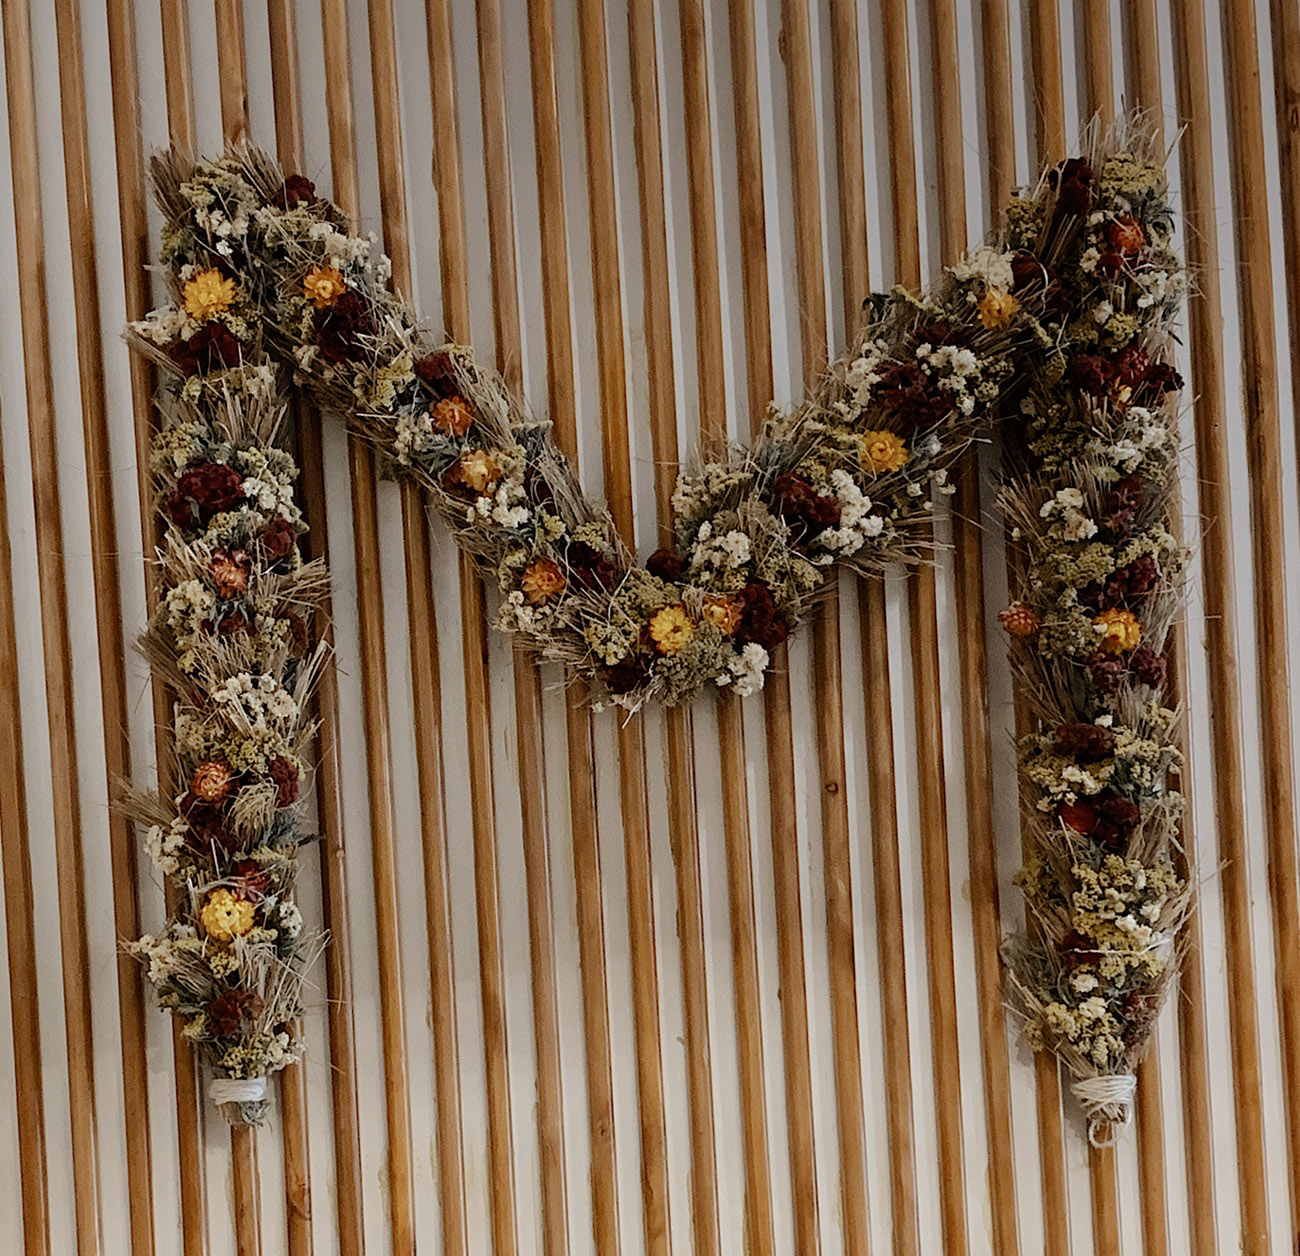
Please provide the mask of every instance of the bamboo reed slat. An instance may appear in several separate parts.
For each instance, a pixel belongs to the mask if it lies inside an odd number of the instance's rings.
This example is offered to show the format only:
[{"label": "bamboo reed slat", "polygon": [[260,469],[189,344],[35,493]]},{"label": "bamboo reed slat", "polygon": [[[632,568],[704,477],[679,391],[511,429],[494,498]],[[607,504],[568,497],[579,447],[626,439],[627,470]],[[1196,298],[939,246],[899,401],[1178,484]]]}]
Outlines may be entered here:
[{"label": "bamboo reed slat", "polygon": [[[681,706],[664,713],[671,844],[676,884],[690,1132],[691,1212],[693,1251],[699,1256],[716,1256],[719,1246],[717,1174],[713,1088],[698,821],[696,810],[691,713]],[[650,421],[655,462],[655,497],[661,545],[673,545],[671,500],[679,458],[672,334],[672,318],[654,7],[650,0],[632,0],[628,7],[629,45],[645,293],[643,318],[646,349]],[[709,294],[717,288],[716,223],[700,221],[712,208],[712,164],[701,160],[692,144],[689,178],[700,378],[701,425],[725,419],[725,390],[721,378],[721,326],[712,319]],[[707,55],[702,10],[688,2],[680,11],[681,35],[688,132],[699,136],[701,116],[707,121]],[[696,241],[698,235],[711,235],[713,243]]]},{"label": "bamboo reed slat", "polygon": [[[1242,395],[1250,485],[1251,534],[1262,777],[1267,783],[1263,804],[1276,930],[1295,907],[1294,790],[1291,744],[1286,633],[1284,536],[1281,515],[1281,450],[1269,222],[1256,190],[1265,159],[1259,60],[1253,0],[1242,0],[1223,10],[1225,66],[1234,104],[1230,113],[1229,146],[1242,360]],[[1252,961],[1251,902],[1244,831],[1220,827],[1225,919],[1236,1008],[1234,1012],[1234,1086],[1237,1102],[1238,1159],[1242,1212],[1242,1249],[1246,1256],[1269,1250],[1270,1238],[1264,1171],[1265,1158],[1255,976]],[[1277,934],[1279,973],[1288,968],[1283,950],[1292,940]],[[1282,1047],[1290,1056],[1284,1019]]]},{"label": "bamboo reed slat", "polygon": [[1058,0],[1029,0],[1029,35],[1036,128],[1036,148],[1039,166],[1065,158],[1066,146],[1060,24]]},{"label": "bamboo reed slat", "polygon": [[17,251],[17,302],[21,333],[33,488],[42,656],[44,664],[52,796],[50,813],[57,870],[58,934],[61,954],[75,1230],[79,1253],[94,1256],[101,1250],[98,1158],[89,947],[85,929],[86,909],[68,593],[55,430],[54,386],[41,195],[34,73],[28,0],[5,4],[2,17],[14,219],[22,231],[22,246]]},{"label": "bamboo reed slat", "polygon": [[[348,455],[357,592],[359,675],[361,684],[375,913],[381,925],[377,932],[380,1020],[387,1136],[387,1187],[393,1251],[402,1256],[415,1252],[409,1099],[401,955],[398,941],[394,814],[387,684],[383,660],[384,612],[378,583],[361,575],[380,571],[374,459],[358,437],[348,437]],[[322,0],[322,16],[333,199],[355,221],[359,216],[359,188],[347,18],[344,0]]]},{"label": "bamboo reed slat", "polygon": [[[515,695],[520,813],[528,904],[533,1023],[538,1095],[537,1114],[542,1202],[542,1239],[544,1256],[565,1256],[569,1248],[566,1157],[556,981],[555,933],[546,814],[541,783],[546,778],[541,740],[542,710],[540,671],[531,655],[520,645],[512,653]],[[522,395],[522,346],[507,119],[501,12],[498,0],[478,0],[477,15],[485,173],[487,183],[493,306],[498,365],[509,386]]]},{"label": "bamboo reed slat", "polygon": [[[566,692],[565,719],[569,774],[570,819],[580,961],[588,1125],[591,1160],[589,1175],[592,1209],[592,1243],[596,1256],[617,1256],[620,1246],[608,996],[602,912],[602,875],[596,825],[593,730],[583,685],[570,685]],[[560,450],[577,467],[577,423],[562,162],[554,45],[554,15],[551,0],[532,0],[527,9],[546,350],[548,410]]]},{"label": "bamboo reed slat", "polygon": [[[828,960],[844,1241],[848,1253],[866,1253],[868,1224],[862,1072],[856,992],[850,840],[843,726],[843,703],[838,589],[832,581],[830,591],[814,616],[812,634]],[[794,184],[793,206],[803,374],[809,388],[827,364],[829,341],[820,212],[815,97],[809,11],[806,0],[783,0],[781,14]]]},{"label": "bamboo reed slat", "polygon": [[3,879],[6,941],[14,1074],[23,1256],[50,1256],[47,1149],[37,974],[37,950],[19,695],[19,666],[8,509],[2,457],[0,453],[0,593],[0,706],[4,717],[0,722],[0,875]]},{"label": "bamboo reed slat", "polygon": [[253,1126],[237,1126],[230,1129],[233,1212],[232,1218],[237,1256],[260,1256],[262,1249],[261,1237],[260,1196],[258,1185],[256,1132]]},{"label": "bamboo reed slat", "polygon": [[[126,655],[119,570],[100,307],[96,299],[83,299],[76,303],[76,354],[81,398],[100,680],[106,795],[130,774]],[[97,265],[89,169],[90,148],[80,13],[69,0],[59,0],[55,6],[66,197],[73,287],[80,294],[96,293]],[[125,1141],[131,1241],[135,1256],[150,1256],[154,1249],[151,1139],[149,1117],[144,990],[137,962],[120,952],[117,969]],[[108,832],[113,872],[113,918],[116,937],[134,938],[139,935],[138,887],[134,835],[127,818],[115,809],[108,813]]]},{"label": "bamboo reed slat", "polygon": [[[578,0],[576,8],[586,162],[597,365],[602,415],[604,490],[614,523],[626,543],[635,550],[632,483],[612,127],[603,0]],[[668,1217],[668,1176],[657,965],[645,755],[645,717],[639,713],[618,723],[620,798],[623,827],[639,1121],[644,1242],[651,1255],[671,1251]]]},{"label": "bamboo reed slat", "polygon": [[[343,1256],[359,1256],[362,1247],[359,1129],[352,995],[352,966],[338,757],[339,705],[337,674],[332,664],[323,670],[316,692],[317,730],[316,802],[321,837],[320,864],[323,928],[331,935],[325,956],[326,1008],[328,1031],[334,1161],[332,1178],[338,1246]],[[296,14],[291,0],[267,0],[277,152],[288,173],[302,172],[302,110],[297,49]],[[301,1142],[290,1133],[291,1123],[285,1122],[285,1157],[290,1256],[312,1251],[310,1178],[305,1135],[305,1076],[300,1065],[282,1079],[281,1102],[288,1107],[303,1106]],[[313,523],[304,541],[307,558],[329,560],[320,416],[299,405],[294,409],[304,513]],[[331,604],[328,598],[319,606],[314,627],[318,640],[330,636]]]},{"label": "bamboo reed slat", "polygon": [[[1264,708],[1266,780],[1276,768],[1284,771],[1282,795],[1269,799],[1268,823],[1270,888],[1273,913],[1275,974],[1279,1013],[1289,1160],[1288,1167],[1292,1235],[1300,1242],[1300,886],[1298,882],[1290,690],[1273,687],[1290,681],[1286,638],[1274,641],[1272,634],[1286,629],[1285,596],[1260,590],[1267,602],[1267,612],[1259,617],[1259,634],[1269,647],[1258,663],[1269,679],[1259,687]],[[1300,311],[1300,119],[1295,108],[1300,97],[1300,10],[1294,0],[1270,0],[1273,83],[1281,191],[1281,213],[1278,225],[1283,244],[1286,280],[1284,298],[1288,317],[1293,423],[1300,432],[1294,409],[1300,394],[1300,326],[1296,326]],[[1269,541],[1280,562],[1283,538],[1277,534]]]},{"label": "bamboo reed slat", "polygon": [[[982,511],[977,456],[972,448],[957,471],[952,511],[955,615],[964,628],[957,636],[970,897],[980,1032],[980,1055],[989,1168],[988,1179],[994,1249],[998,1256],[1013,1256],[1019,1249],[1006,1016],[1000,956],[1002,934],[992,796],[988,783],[992,778],[981,530]],[[947,0],[931,5],[931,47],[939,172],[939,220],[941,260],[950,265],[965,250],[967,233],[962,119],[957,94],[939,87],[960,77],[954,6]],[[1008,125],[1010,120],[1008,93],[1007,74],[995,70],[986,88],[990,126]],[[985,15],[985,37],[992,49],[1007,47],[1006,8],[996,7]],[[989,141],[996,163],[1005,171],[1012,163],[1009,134]],[[992,180],[1001,185],[1005,174]]]},{"label": "bamboo reed slat", "polygon": [[159,0],[167,114],[171,142],[182,149],[193,150],[195,142],[193,75],[190,45],[189,10],[186,0]]}]

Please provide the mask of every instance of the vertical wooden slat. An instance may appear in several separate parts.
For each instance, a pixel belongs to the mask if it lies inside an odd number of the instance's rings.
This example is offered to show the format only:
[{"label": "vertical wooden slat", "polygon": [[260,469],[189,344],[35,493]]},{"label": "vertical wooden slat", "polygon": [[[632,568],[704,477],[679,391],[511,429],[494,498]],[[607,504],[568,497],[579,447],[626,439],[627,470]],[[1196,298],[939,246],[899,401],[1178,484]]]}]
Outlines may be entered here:
[{"label": "vertical wooden slat", "polygon": [[[921,866],[924,885],[927,970],[939,1157],[941,1230],[947,1252],[964,1252],[967,1244],[963,1171],[959,1057],[947,839],[942,711],[940,689],[936,572],[924,564],[909,578],[916,737],[916,762],[921,832]],[[915,290],[921,288],[920,272],[902,269],[917,256],[918,242],[902,233],[916,222],[915,166],[894,155],[891,164],[893,204],[904,211],[895,215],[895,247],[899,262],[897,281]],[[948,257],[964,245],[965,219],[959,145],[942,144],[939,151],[942,239]],[[955,15],[950,6],[932,2],[930,13],[936,56],[955,63]],[[912,102],[897,54],[906,52],[906,42],[894,42],[886,68],[887,93],[897,109]],[[946,68],[938,59],[934,72],[937,108],[943,112],[941,126],[960,136],[960,118],[955,95],[938,89]]]},{"label": "vertical wooden slat", "polygon": [[[384,618],[381,592],[376,582],[364,576],[380,570],[374,461],[359,437],[350,437],[348,444],[358,608],[359,653],[372,852],[373,886],[378,933],[379,996],[387,1133],[387,1182],[393,1251],[400,1256],[411,1256],[415,1251],[408,1081],[401,955],[398,943],[394,808],[391,781],[390,727],[384,657]],[[355,221],[360,213],[348,29],[345,0],[321,0],[334,201]]]},{"label": "vertical wooden slat", "polygon": [[15,1101],[22,1208],[22,1239],[24,1256],[48,1256],[50,1249],[48,1186],[34,911],[19,694],[19,665],[14,608],[10,531],[2,454],[0,454],[0,603],[0,703],[4,713],[0,725],[0,872],[3,882],[14,1070]]},{"label": "vertical wooden slat", "polygon": [[[996,843],[992,807],[991,743],[989,725],[979,473],[975,450],[970,450],[958,469],[952,515],[956,620],[965,627],[957,635],[970,894],[988,1153],[988,1176],[994,1249],[998,1256],[1013,1256],[1019,1249],[1006,1018],[1000,959],[1001,932]],[[939,222],[942,262],[952,264],[966,247],[967,234],[962,117],[958,93],[944,87],[960,80],[954,6],[950,0],[933,0],[930,7],[935,121],[939,159]],[[991,158],[1003,171],[992,181],[1001,187],[1012,166],[1008,66],[995,63],[1009,45],[1005,6],[990,6],[984,15],[987,61],[994,62],[986,88],[990,128],[1007,127],[1007,134],[990,139]]]},{"label": "vertical wooden slat", "polygon": [[[1038,1129],[1045,1246],[1045,1256],[1069,1256],[1070,1240],[1060,1070],[1056,1058],[1046,1051],[1034,1054],[1036,1108]],[[1032,0],[1029,17],[1035,99],[1036,131],[1035,161],[1038,169],[1065,156],[1064,97],[1061,68],[1058,0]],[[1015,695],[1015,731],[1017,740],[1030,730],[1029,714],[1022,696]],[[1014,554],[1008,556],[1013,588],[1019,587]]]},{"label": "vertical wooden slat", "polygon": [[[521,829],[527,886],[534,1041],[538,1092],[537,1114],[542,1202],[542,1239],[544,1256],[566,1256],[569,1247],[563,1097],[560,1056],[551,873],[542,783],[546,778],[541,740],[542,712],[540,672],[531,655],[520,645],[513,652]],[[477,14],[485,172],[487,183],[493,307],[498,364],[510,388],[522,393],[522,341],[514,235],[513,193],[509,157],[501,12],[498,0],[478,0]],[[446,23],[444,0],[438,0],[439,22]],[[450,56],[449,43],[439,60]],[[441,160],[435,140],[435,163]],[[429,18],[433,30],[434,7]]]},{"label": "vertical wooden slat", "polygon": [[[1250,479],[1251,530],[1261,735],[1261,773],[1267,785],[1262,801],[1267,836],[1276,930],[1290,919],[1293,937],[1277,936],[1279,976],[1292,970],[1284,951],[1295,942],[1294,788],[1291,747],[1281,492],[1281,459],[1269,221],[1257,187],[1266,162],[1254,0],[1239,0],[1223,9],[1225,56],[1230,99],[1229,142],[1242,359],[1242,398]],[[1234,1089],[1236,1100],[1243,1253],[1250,1256],[1269,1250],[1255,974],[1252,959],[1251,904],[1245,829],[1219,825],[1232,999]],[[1287,1080],[1300,1083],[1293,1069]]]},{"label": "vertical wooden slat", "polygon": [[[338,753],[339,723],[337,674],[332,665],[321,676],[315,699],[318,719],[316,786],[318,819],[322,835],[320,846],[323,926],[331,937],[325,958],[330,1081],[333,1106],[334,1190],[338,1244],[343,1256],[360,1256],[360,1161],[354,1031],[352,1018],[350,937],[346,900]],[[287,172],[300,174],[304,165],[296,14],[291,0],[267,0],[277,153]],[[306,1127],[305,1071],[299,1064],[281,1074],[281,1103],[285,1110],[283,1138],[290,1256],[308,1256],[312,1250],[312,1207]],[[305,514],[312,524],[304,543],[310,558],[328,560],[323,456],[319,428],[321,416],[298,403],[294,408],[299,448],[300,479]],[[331,612],[328,600],[318,608],[316,635],[328,636]]]},{"label": "vertical wooden slat", "polygon": [[[813,616],[813,658],[826,909],[828,960],[845,1250],[853,1254],[866,1252],[868,1234],[864,1118],[856,988],[849,823],[847,800],[838,591],[833,580],[827,596]],[[786,67],[791,150],[795,185],[793,198],[803,373],[808,387],[825,367],[828,353],[827,305],[824,282],[813,64],[807,0],[782,0],[781,33]]]},{"label": "vertical wooden slat", "polygon": [[[596,1256],[616,1256],[620,1250],[608,998],[602,912],[602,876],[596,824],[592,723],[583,685],[570,685],[566,691],[565,715],[570,787],[570,815],[581,976],[588,1124],[592,1160],[589,1176],[592,1204],[592,1241]],[[529,0],[528,29],[547,358],[549,411],[560,450],[577,467],[577,428],[564,195],[554,47],[554,15],[551,0]]]},{"label": "vertical wooden slat", "polygon": [[[141,319],[148,310],[146,196],[139,130],[138,82],[132,29],[129,43],[118,35],[122,54],[113,58],[115,135],[119,156],[119,196],[123,211],[124,276],[128,317]],[[201,1099],[196,1058],[175,1019],[171,1026],[177,1123],[182,1244],[185,1256],[201,1256],[204,1249],[206,1180],[201,1133]],[[191,148],[194,141],[187,11],[162,0],[163,52],[169,135],[173,145]],[[149,453],[153,432],[152,373],[139,355],[132,353],[132,384],[137,476],[144,553],[150,560],[162,534],[149,471]],[[155,678],[152,687],[158,793],[165,797],[174,793],[174,757],[167,748],[172,722],[172,700],[163,683]],[[156,611],[159,593],[155,563],[146,563],[146,606],[151,616]],[[110,5],[110,34],[120,26],[125,6]],[[176,891],[169,886],[166,892],[169,912]]]},{"label": "vertical wooden slat", "polygon": [[[1271,799],[1269,814],[1270,885],[1274,924],[1276,985],[1279,1009],[1287,1120],[1292,1241],[1300,1243],[1300,888],[1298,884],[1294,796]],[[1279,156],[1282,210],[1279,225],[1284,248],[1293,414],[1300,397],[1300,199],[1300,8],[1294,0],[1270,0],[1275,110]],[[1265,770],[1271,774],[1274,764],[1285,766],[1289,794],[1294,794],[1290,691],[1261,687],[1265,709]],[[1269,657],[1259,664],[1270,671],[1269,687],[1287,679],[1287,644],[1269,639],[1285,621],[1285,598],[1270,592],[1267,618],[1261,617],[1260,635],[1269,643]],[[1282,537],[1273,537],[1274,549],[1281,549]]]},{"label": "vertical wooden slat", "polygon": [[[581,74],[597,360],[601,403],[605,495],[616,526],[625,542],[635,547],[626,386],[626,370],[605,24],[603,0],[578,0],[576,13]],[[644,1240],[648,1253],[666,1253],[671,1249],[668,1225],[668,1177],[648,812],[643,715],[637,714],[619,723],[620,800],[622,809],[639,1113]]]},{"label": "vertical wooden slat", "polygon": [[93,1256],[100,1251],[98,1150],[96,1125],[89,951],[85,928],[85,894],[68,597],[55,431],[55,416],[32,50],[28,0],[16,0],[2,9],[14,219],[23,234],[17,254],[17,283],[33,485],[42,651],[44,664],[51,772],[53,837],[57,865],[58,901],[76,1234],[79,1254]]},{"label": "vertical wooden slat", "polygon": [[[715,1131],[701,876],[690,710],[677,706],[664,713],[671,841],[677,893],[691,1151],[691,1210],[693,1251],[699,1256],[716,1256],[719,1243]],[[633,0],[627,5],[645,292],[643,320],[647,362],[650,418],[655,459],[655,496],[662,545],[672,546],[671,499],[678,460],[668,249],[654,6],[649,0]],[[704,226],[699,217],[712,209],[712,195],[711,138],[701,137],[706,162],[692,145],[688,155],[696,303],[697,350],[700,356],[700,423],[725,421],[725,394],[717,374],[721,369],[721,326],[708,309],[710,275],[717,291],[717,249],[712,216]],[[698,137],[701,116],[707,126],[707,55],[702,9],[688,2],[680,10],[683,69],[689,132]],[[707,352],[711,367],[706,380],[703,362]]]},{"label": "vertical wooden slat", "polygon": [[[101,687],[101,707],[105,754],[105,793],[131,774],[124,636],[114,504],[100,309],[96,299],[97,267],[90,182],[84,62],[79,11],[71,0],[58,0],[56,12],[65,179],[73,286],[84,298],[76,303],[77,355],[87,472],[87,494]],[[124,952],[118,956],[117,971],[131,1243],[135,1256],[148,1256],[155,1248],[147,1072],[144,992],[138,965]],[[113,870],[114,927],[118,937],[135,938],[139,933],[138,888],[133,829],[124,816],[112,809],[108,821]]]}]

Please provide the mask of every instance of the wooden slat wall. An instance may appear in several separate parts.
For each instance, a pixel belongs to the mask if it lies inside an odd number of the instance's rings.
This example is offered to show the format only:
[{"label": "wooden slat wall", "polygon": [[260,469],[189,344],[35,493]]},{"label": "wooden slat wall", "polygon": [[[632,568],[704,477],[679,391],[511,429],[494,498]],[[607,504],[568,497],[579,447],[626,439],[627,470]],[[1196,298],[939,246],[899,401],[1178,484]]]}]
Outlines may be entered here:
[{"label": "wooden slat wall", "polygon": [[[1300,970],[1288,591],[1300,536],[1295,357],[1300,181],[1293,99],[1300,80],[1300,3],[1262,0],[425,0],[3,0],[2,244],[12,310],[0,329],[0,892],[0,1216],[16,1252],[326,1256],[416,1250],[455,1256],[812,1253],[1258,1255],[1295,1250],[1300,1222]],[[151,501],[142,467],[153,381],[117,335],[155,296],[144,157],[168,139],[206,151],[245,135],[315,179],[385,241],[398,285],[451,337],[473,343],[541,413],[642,554],[666,538],[674,471],[701,442],[748,438],[773,397],[784,405],[850,334],[865,289],[915,283],[980,235],[1013,184],[1068,148],[1081,121],[1134,100],[1161,112],[1197,288],[1186,313],[1185,533],[1198,546],[1179,657],[1192,807],[1184,833],[1203,877],[1183,989],[1141,1074],[1139,1123],[1111,1151],[1091,1151],[1056,1068],[1025,1054],[1001,1012],[998,937],[1020,917],[1010,688],[995,618],[1008,583],[986,465],[964,469],[936,570],[848,586],[782,656],[764,698],[616,720],[486,629],[492,600],[413,496],[382,482],[335,417],[294,414],[313,547],[332,562],[338,666],[323,686],[317,806],[326,839],[304,869],[303,906],[334,934],[308,1017],[309,1060],[282,1080],[269,1124],[234,1136],[209,1111],[186,1047],[147,1002],[115,939],[163,918],[163,890],[106,802],[113,775],[150,776],[168,700],[125,646],[153,605]]]}]

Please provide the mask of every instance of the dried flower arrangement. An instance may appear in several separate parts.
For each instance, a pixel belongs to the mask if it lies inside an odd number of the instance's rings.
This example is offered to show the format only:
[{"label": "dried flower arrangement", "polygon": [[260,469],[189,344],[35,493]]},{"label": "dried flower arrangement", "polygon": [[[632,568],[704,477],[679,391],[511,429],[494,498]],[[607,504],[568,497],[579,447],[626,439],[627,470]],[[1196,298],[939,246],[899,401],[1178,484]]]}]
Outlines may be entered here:
[{"label": "dried flower arrangement", "polygon": [[[1038,714],[1049,727],[1093,727],[1088,747],[1045,733],[1023,756],[1041,859],[1024,879],[1045,938],[1062,938],[1057,919],[1099,948],[1112,942],[1073,887],[1095,862],[1095,898],[1109,904],[1126,869],[1133,907],[1160,937],[1171,931],[1187,897],[1168,860],[1176,807],[1163,790],[1168,717],[1151,703],[1178,555],[1159,528],[1170,450],[1156,402],[1176,381],[1153,355],[1178,297],[1160,163],[1129,151],[1118,131],[1014,201],[997,236],[947,272],[924,300],[898,290],[868,300],[866,329],[796,410],[773,414],[753,447],[724,449],[681,476],[674,498],[675,544],[638,567],[540,423],[463,347],[432,342],[390,284],[389,261],[307,182],[249,147],[205,163],[167,152],[154,159],[154,184],[163,216],[162,255],[176,303],[131,326],[130,340],[168,373],[155,462],[170,530],[161,555],[166,598],[145,640],[154,668],[179,693],[175,744],[186,789],[174,802],[131,795],[156,860],[180,890],[166,934],[135,943],[165,1004],[187,1019],[185,1032],[206,1047],[232,1119],[258,1120],[261,1104],[239,1083],[263,1079],[297,1052],[286,1031],[300,1003],[304,944],[289,892],[300,834],[291,807],[305,764],[304,704],[321,651],[309,651],[307,626],[326,573],[298,558],[293,462],[275,438],[290,381],[375,446],[387,473],[416,482],[502,598],[497,624],[586,679],[596,700],[635,709],[650,699],[675,704],[715,686],[750,694],[837,562],[865,574],[924,554],[934,493],[948,492],[947,470],[971,437],[1023,396],[1024,469],[1006,495],[1031,544],[1031,589],[1004,621],[1017,637],[1017,667],[1039,684]],[[1037,940],[1016,950],[1031,1039],[1058,1050],[1082,1077],[1115,1072],[1110,1057],[1093,1068],[1047,1008],[1071,951],[1045,949]],[[1158,799],[1121,824],[1115,802],[1142,788]],[[1076,555],[1084,509],[1095,505],[1094,550]],[[1053,792],[1057,761],[1072,797]],[[1124,577],[1122,593],[1084,593]],[[1072,768],[1079,755],[1089,764],[1086,789]],[[1066,800],[1082,827],[1063,828]],[[1097,988],[1121,988],[1107,968]]]},{"label": "dried flower arrangement", "polygon": [[1002,426],[1006,473],[1002,496],[1023,570],[1021,598],[1000,615],[1012,641],[1012,667],[1037,726],[1018,747],[1027,856],[1017,880],[1027,899],[1028,928],[1007,947],[1012,988],[1030,1046],[1053,1051],[1069,1068],[1094,1141],[1105,1140],[1131,1116],[1135,1071],[1178,967],[1176,936],[1192,899],[1176,858],[1182,797],[1168,785],[1181,760],[1174,741],[1175,712],[1163,706],[1166,637],[1177,607],[1185,553],[1171,531],[1177,451],[1176,398],[1182,382],[1167,358],[1186,276],[1171,246],[1173,224],[1162,151],[1152,129],[1131,118],[1107,132],[1093,131],[1083,156],[1060,165],[1013,213],[1007,245],[1040,294],[1035,351],[1024,355],[1018,413]]}]

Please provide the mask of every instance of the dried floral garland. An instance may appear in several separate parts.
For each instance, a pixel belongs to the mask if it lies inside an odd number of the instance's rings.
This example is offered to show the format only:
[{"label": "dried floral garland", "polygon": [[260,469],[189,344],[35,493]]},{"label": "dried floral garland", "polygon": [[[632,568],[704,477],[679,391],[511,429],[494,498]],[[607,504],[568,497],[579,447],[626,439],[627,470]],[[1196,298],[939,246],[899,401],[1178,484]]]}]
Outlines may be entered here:
[{"label": "dried floral garland", "polygon": [[[299,1010],[303,943],[289,891],[300,836],[292,796],[306,767],[303,706],[321,652],[308,653],[307,624],[325,572],[298,559],[292,459],[274,440],[289,385],[302,387],[315,406],[339,412],[380,453],[385,471],[418,484],[502,597],[498,625],[586,679],[598,703],[682,702],[713,686],[750,694],[837,562],[865,574],[923,554],[934,492],[948,492],[947,469],[980,425],[989,426],[1013,394],[1038,399],[1058,357],[1057,392],[1087,387],[1065,355],[1066,309],[1094,214],[1128,214],[1128,194],[1101,179],[1083,210],[1066,209],[1081,166],[1067,164],[1011,207],[1000,235],[950,270],[924,300],[900,291],[869,299],[867,328],[794,412],[773,414],[753,448],[725,450],[681,477],[674,498],[675,545],[638,566],[620,542],[607,512],[585,497],[550,435],[464,347],[432,342],[391,287],[388,260],[303,178],[284,174],[266,155],[244,147],[208,163],[166,153],[154,160],[155,191],[164,216],[162,258],[176,302],[131,327],[131,342],[166,369],[165,426],[154,457],[170,531],[161,557],[166,597],[145,643],[156,669],[180,694],[175,737],[185,791],[174,800],[132,798],[156,860],[181,891],[166,934],[135,943],[164,1002],[186,1019],[185,1032],[207,1051],[231,1119],[259,1119],[258,1083],[297,1053],[286,1028]],[[1116,306],[1113,337],[1130,314]]]},{"label": "dried floral garland", "polygon": [[1059,260],[1039,267],[1034,282],[1048,292],[1036,351],[1022,358],[1026,383],[1015,420],[1002,428],[1008,469],[1002,498],[1025,564],[1022,597],[1000,616],[1013,641],[1012,666],[1038,726],[1018,747],[1028,859],[1017,880],[1027,899],[1029,930],[1009,946],[1010,972],[1029,1044],[1060,1056],[1075,1079],[1073,1089],[1090,1118],[1090,1138],[1104,1140],[1131,1115],[1137,1065],[1177,969],[1176,937],[1191,901],[1175,860],[1182,797],[1168,786],[1181,761],[1173,740],[1175,714],[1161,703],[1168,669],[1163,646],[1178,603],[1185,553],[1170,530],[1178,442],[1175,399],[1182,382],[1167,358],[1184,285],[1184,271],[1170,244],[1174,225],[1163,158],[1153,131],[1131,122],[1094,139],[1088,156],[1068,161],[1049,177],[1045,195],[1022,202],[1008,241],[1019,260],[1054,252]]}]

